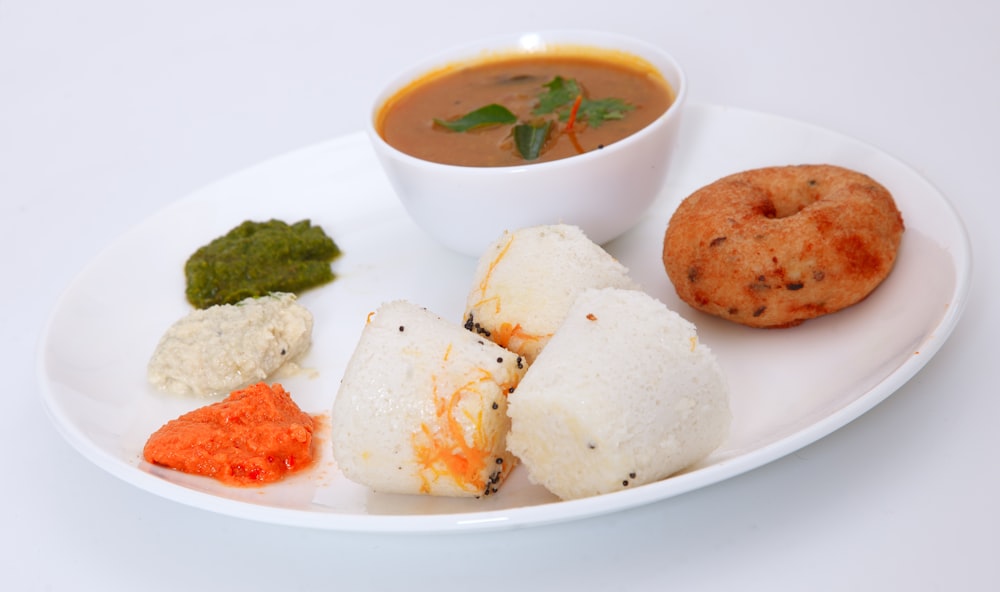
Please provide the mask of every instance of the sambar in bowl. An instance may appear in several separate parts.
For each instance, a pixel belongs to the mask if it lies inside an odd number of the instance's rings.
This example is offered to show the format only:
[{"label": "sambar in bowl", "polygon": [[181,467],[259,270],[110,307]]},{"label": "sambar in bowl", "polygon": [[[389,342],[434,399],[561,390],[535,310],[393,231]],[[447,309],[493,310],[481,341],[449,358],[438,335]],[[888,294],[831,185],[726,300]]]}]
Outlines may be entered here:
[{"label": "sambar in bowl", "polygon": [[619,35],[582,31],[548,31],[487,40],[450,51],[412,67],[394,79],[376,98],[369,123],[369,136],[390,183],[415,223],[450,249],[475,256],[504,232],[532,225],[562,223],[579,225],[594,242],[606,243],[635,225],[660,192],[678,130],[686,89],[684,73],[669,54],[651,45]]}]

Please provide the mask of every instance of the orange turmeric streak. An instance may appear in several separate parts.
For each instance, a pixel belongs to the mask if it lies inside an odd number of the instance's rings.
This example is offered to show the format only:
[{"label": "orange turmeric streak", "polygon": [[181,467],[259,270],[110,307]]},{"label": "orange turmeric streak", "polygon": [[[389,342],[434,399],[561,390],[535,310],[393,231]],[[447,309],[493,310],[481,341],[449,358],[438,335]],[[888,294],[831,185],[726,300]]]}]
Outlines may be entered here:
[{"label": "orange turmeric streak", "polygon": [[[520,350],[520,345],[526,342],[536,342],[551,335],[542,336],[527,332],[519,323],[513,325],[505,321],[495,330],[491,332],[490,339],[502,347],[516,351]],[[480,298],[473,306],[478,307],[492,301],[495,307],[495,313],[499,314],[501,310],[501,301],[499,296],[486,297],[493,273],[500,262],[507,254],[514,240],[514,235],[510,235],[507,242],[496,256],[490,263],[478,286]]]},{"label": "orange turmeric streak", "polygon": [[526,342],[537,342],[543,337],[524,331],[520,324],[511,325],[510,323],[505,322],[500,325],[499,329],[491,334],[491,340],[503,347],[516,351]]},{"label": "orange turmeric streak", "polygon": [[575,99],[573,104],[564,129],[565,132],[573,132],[578,112],[583,98],[583,94],[578,94]]},{"label": "orange turmeric streak", "polygon": [[[514,236],[510,235],[507,242],[503,247],[500,252],[490,263],[487,270],[478,286],[481,297],[485,297],[492,275],[500,261],[506,256],[514,240]],[[495,296],[490,298],[483,298],[474,305],[477,307],[491,300],[495,301],[495,309],[496,313],[500,313],[500,298]]]},{"label": "orange turmeric streak", "polygon": [[[437,377],[434,377],[433,393],[435,405],[435,421],[431,424],[423,423],[412,439],[417,461],[421,468],[420,474],[422,481],[420,492],[430,493],[432,482],[441,477],[451,478],[462,489],[472,492],[483,491],[486,485],[484,477],[488,463],[493,462],[493,451],[496,443],[487,434],[484,425],[483,410],[486,405],[484,400],[474,407],[474,411],[464,410],[459,414],[460,406],[465,397],[483,397],[481,385],[488,383],[497,384],[494,375],[483,368],[476,368],[477,375],[449,393],[439,393]],[[466,430],[459,418],[463,418],[472,426],[471,443],[466,437]],[[498,384],[504,394],[515,385]],[[451,349],[450,345],[444,355],[445,362],[450,355]]]}]

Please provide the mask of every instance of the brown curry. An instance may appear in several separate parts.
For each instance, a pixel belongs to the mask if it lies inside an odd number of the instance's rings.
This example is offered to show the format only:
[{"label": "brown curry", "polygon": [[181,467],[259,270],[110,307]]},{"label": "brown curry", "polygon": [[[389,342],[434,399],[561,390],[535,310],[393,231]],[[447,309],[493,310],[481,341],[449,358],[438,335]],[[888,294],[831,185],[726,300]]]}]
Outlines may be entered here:
[{"label": "brown curry", "polygon": [[[666,111],[674,99],[674,91],[655,68],[640,58],[619,52],[588,50],[582,52],[499,56],[465,65],[454,65],[419,78],[388,99],[377,114],[376,129],[385,141],[406,154],[429,161],[464,166],[514,166],[534,162],[547,162],[603,148],[646,127]],[[538,143],[535,153],[527,155],[517,133],[528,132]],[[456,131],[459,123],[478,116],[484,123]]]}]

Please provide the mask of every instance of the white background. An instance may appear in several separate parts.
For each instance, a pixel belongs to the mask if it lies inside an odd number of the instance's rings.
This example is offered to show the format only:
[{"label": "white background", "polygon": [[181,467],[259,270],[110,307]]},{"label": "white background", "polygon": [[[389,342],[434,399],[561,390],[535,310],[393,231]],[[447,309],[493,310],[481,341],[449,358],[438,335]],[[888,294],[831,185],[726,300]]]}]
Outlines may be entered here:
[{"label": "white background", "polygon": [[[166,2],[0,0],[0,258],[5,286],[0,297],[0,341],[4,372],[0,434],[0,588],[7,590],[201,590],[436,589],[919,590],[990,590],[1000,588],[1000,500],[997,366],[997,242],[1000,115],[1000,3],[975,0],[897,2],[893,0],[651,2],[647,0],[363,3],[230,1]],[[44,412],[34,371],[36,343],[59,294],[81,269],[126,230],[167,204],[212,181],[281,153],[362,129],[377,85],[418,58],[485,35],[549,28],[594,28],[633,35],[668,49],[688,70],[692,102],[733,105],[806,121],[861,139],[907,162],[948,196],[969,228],[975,257],[974,288],[963,320],[935,359],[891,398],[843,429],[793,455],[721,484],[632,511],[565,524],[490,534],[380,536],[336,533],[252,523],[175,504],[129,486],[89,463],[57,434]]]}]

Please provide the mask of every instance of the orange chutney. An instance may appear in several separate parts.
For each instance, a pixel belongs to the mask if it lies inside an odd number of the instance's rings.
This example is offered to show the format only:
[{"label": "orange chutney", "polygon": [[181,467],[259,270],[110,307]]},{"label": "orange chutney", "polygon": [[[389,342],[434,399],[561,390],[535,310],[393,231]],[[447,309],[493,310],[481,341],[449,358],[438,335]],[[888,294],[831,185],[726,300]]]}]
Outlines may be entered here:
[{"label": "orange chutney", "polygon": [[149,462],[184,472],[212,477],[226,484],[244,486],[260,485],[280,480],[286,475],[309,466],[313,460],[312,442],[315,420],[299,408],[280,384],[257,383],[245,389],[232,392],[225,400],[197,409],[168,422],[151,436],[144,447],[144,458]]},{"label": "orange chutney", "polygon": [[[674,100],[674,91],[656,68],[637,56],[618,51],[569,47],[560,52],[554,49],[539,54],[494,56],[465,64],[454,64],[427,74],[410,83],[388,99],[376,114],[375,129],[387,143],[404,153],[429,161],[464,166],[512,166],[556,160],[599,149],[641,130],[662,115]],[[486,105],[495,104],[505,107],[521,122],[536,122],[552,114],[540,116],[536,110],[548,84],[556,77],[577,81],[583,92],[582,97],[592,99],[618,98],[631,106],[622,118],[605,120],[598,125],[588,125],[585,120],[568,127],[566,121],[557,121],[537,159],[527,160],[516,150],[510,125],[489,125],[459,133],[444,128],[434,120],[453,120]]]}]

